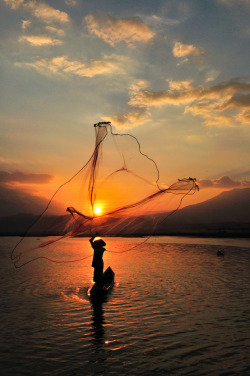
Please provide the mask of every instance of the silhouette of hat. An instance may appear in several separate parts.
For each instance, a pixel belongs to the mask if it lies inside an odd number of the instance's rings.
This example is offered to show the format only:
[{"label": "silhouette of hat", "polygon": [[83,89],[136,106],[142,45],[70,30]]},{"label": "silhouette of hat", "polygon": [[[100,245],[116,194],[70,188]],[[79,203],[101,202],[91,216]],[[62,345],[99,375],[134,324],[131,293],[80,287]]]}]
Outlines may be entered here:
[{"label": "silhouette of hat", "polygon": [[97,239],[99,240],[95,240],[94,243],[95,246],[102,247],[106,246],[106,243],[101,239]]}]

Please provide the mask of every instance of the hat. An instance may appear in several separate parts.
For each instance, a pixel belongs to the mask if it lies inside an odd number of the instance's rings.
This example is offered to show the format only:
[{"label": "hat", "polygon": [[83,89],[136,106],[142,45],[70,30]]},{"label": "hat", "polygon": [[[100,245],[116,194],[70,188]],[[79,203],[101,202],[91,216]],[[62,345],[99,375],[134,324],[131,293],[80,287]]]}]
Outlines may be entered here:
[{"label": "hat", "polygon": [[106,246],[106,243],[101,239],[97,239],[99,240],[95,240],[94,243],[95,246],[102,247]]}]

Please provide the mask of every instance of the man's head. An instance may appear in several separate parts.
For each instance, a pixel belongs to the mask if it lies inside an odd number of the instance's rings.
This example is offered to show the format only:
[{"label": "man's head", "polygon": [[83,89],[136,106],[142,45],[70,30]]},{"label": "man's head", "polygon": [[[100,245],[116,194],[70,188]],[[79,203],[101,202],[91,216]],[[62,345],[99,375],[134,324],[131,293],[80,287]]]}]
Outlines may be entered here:
[{"label": "man's head", "polygon": [[96,240],[94,241],[94,245],[100,248],[106,246],[106,243],[101,239]]}]

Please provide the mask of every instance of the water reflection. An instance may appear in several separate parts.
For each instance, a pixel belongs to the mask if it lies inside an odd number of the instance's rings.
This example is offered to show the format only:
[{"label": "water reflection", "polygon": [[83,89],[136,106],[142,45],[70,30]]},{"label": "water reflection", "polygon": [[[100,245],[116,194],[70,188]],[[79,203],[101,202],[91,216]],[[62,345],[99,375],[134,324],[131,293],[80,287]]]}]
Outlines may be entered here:
[{"label": "water reflection", "polygon": [[93,330],[93,343],[96,349],[100,349],[104,344],[105,340],[104,338],[105,334],[105,330],[104,325],[105,325],[104,312],[103,305],[107,300],[107,298],[105,299],[101,297],[98,299],[91,299],[92,307],[93,308],[92,323],[91,323]]},{"label": "water reflection", "polygon": [[105,314],[104,307],[108,300],[107,296],[103,297],[99,297],[98,299],[90,299],[93,309],[92,320],[91,324],[93,333],[91,337],[91,341],[93,346],[94,351],[89,359],[89,363],[92,370],[96,375],[97,373],[104,374],[105,372],[106,362],[108,359],[108,354],[105,347],[105,324],[106,326],[105,318]]}]

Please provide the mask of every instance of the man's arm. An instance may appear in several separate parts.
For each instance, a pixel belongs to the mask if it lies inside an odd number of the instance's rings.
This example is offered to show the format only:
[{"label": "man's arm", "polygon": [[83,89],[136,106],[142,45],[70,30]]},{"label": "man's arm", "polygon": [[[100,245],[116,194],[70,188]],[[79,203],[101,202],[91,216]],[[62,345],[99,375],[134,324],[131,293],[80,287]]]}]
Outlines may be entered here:
[{"label": "man's arm", "polygon": [[94,242],[93,241],[95,237],[96,236],[92,236],[91,239],[88,240],[90,241],[92,248],[94,246]]}]

